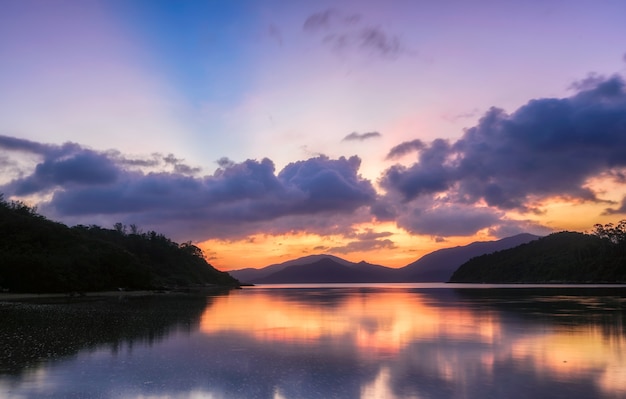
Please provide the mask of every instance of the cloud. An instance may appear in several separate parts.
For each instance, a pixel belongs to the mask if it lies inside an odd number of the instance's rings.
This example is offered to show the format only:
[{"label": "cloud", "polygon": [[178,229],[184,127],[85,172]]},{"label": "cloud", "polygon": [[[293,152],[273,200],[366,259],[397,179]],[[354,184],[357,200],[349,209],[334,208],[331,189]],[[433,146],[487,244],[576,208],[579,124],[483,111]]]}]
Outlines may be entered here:
[{"label": "cloud", "polygon": [[66,186],[86,184],[93,185],[98,185],[112,183],[118,178],[118,169],[110,159],[104,155],[89,150],[85,150],[68,158],[48,160],[38,164],[33,174],[25,178],[15,180],[8,185],[15,194],[20,196],[38,193],[45,193],[49,190],[61,186]]},{"label": "cloud", "polygon": [[345,14],[333,8],[331,8],[320,12],[312,14],[305,20],[303,27],[305,31],[313,31],[328,30],[336,28],[338,26],[348,26],[356,24],[361,20],[361,16],[358,14]]},{"label": "cloud", "polygon": [[450,236],[467,236],[472,235],[485,228],[498,224],[504,213],[485,207],[477,207],[454,205],[446,205],[423,209],[417,208],[405,213],[398,218],[397,222],[399,226],[414,234],[424,234],[443,237]]},{"label": "cloud", "polygon": [[275,25],[274,24],[270,24],[267,29],[267,33],[269,37],[276,41],[276,43],[280,46],[284,45],[283,44],[283,36],[280,29]]},{"label": "cloud", "polygon": [[[605,202],[589,183],[590,179],[600,177],[613,179],[615,184],[626,184],[626,85],[620,76],[601,78],[592,75],[575,85],[576,92],[568,97],[534,99],[510,114],[494,107],[456,140],[408,141],[391,148],[386,159],[395,159],[415,151],[415,162],[408,165],[395,164],[383,171],[377,183],[385,191],[378,195],[371,182],[359,174],[361,159],[355,156],[334,159],[321,155],[288,164],[278,172],[270,159],[235,161],[225,158],[218,159],[215,173],[200,175],[200,168],[193,168],[173,154],[154,154],[145,158],[127,156],[115,150],[97,151],[72,143],[53,145],[0,135],[0,164],[10,167],[13,179],[0,187],[6,196],[33,196],[48,199],[37,207],[48,216],[70,223],[111,225],[118,221],[160,231],[175,238],[201,240],[212,238],[237,239],[256,233],[281,234],[304,232],[315,234],[341,235],[353,241],[335,251],[389,248],[393,245],[388,234],[359,230],[357,225],[373,221],[391,221],[412,234],[424,234],[439,239],[450,236],[468,236],[485,229],[493,235],[504,236],[524,231],[544,233],[549,230],[531,221],[509,219],[507,211],[541,212],[541,201],[556,197],[579,201]],[[362,140],[377,137],[377,132],[355,133],[343,140]],[[606,214],[626,214],[626,198],[620,205],[606,210]],[[36,163],[25,168],[26,162],[17,162],[25,155]],[[323,28],[323,17],[318,23]]]},{"label": "cloud", "polygon": [[411,152],[419,151],[425,148],[425,144],[419,139],[416,139],[411,141],[401,143],[401,144],[397,145],[390,150],[386,157],[387,160],[397,159]]},{"label": "cloud", "polygon": [[1,136],[0,144],[15,151],[35,151],[44,158],[29,172],[0,188],[7,196],[40,195],[49,194],[51,199],[39,205],[39,209],[46,214],[64,221],[89,224],[106,222],[109,226],[118,221],[137,224],[144,229],[153,229],[188,239],[188,234],[193,234],[195,239],[221,238],[263,232],[281,233],[314,230],[350,232],[353,218],[359,208],[372,204],[377,195],[371,183],[358,175],[361,160],[357,157],[333,159],[322,156],[288,164],[277,174],[272,160],[249,160],[239,163],[224,159],[219,161],[220,166],[213,175],[195,176],[180,170],[181,160],[170,154],[164,157],[157,154],[153,155],[167,171],[148,171],[153,164],[147,163],[147,170],[140,169],[141,163],[133,162],[131,169],[127,159],[114,151],[98,152],[72,144],[72,151],[60,151],[61,147],[30,142]]},{"label": "cloud", "polygon": [[366,229],[365,232],[361,233],[357,233],[356,236],[358,239],[363,241],[365,240],[369,240],[381,238],[388,237],[393,235],[393,233],[385,231],[386,232],[378,232],[374,231],[371,229]]},{"label": "cloud", "polygon": [[343,141],[362,141],[373,138],[381,137],[382,135],[378,132],[373,132],[361,133],[353,132],[345,136],[342,140]]},{"label": "cloud", "polygon": [[334,247],[327,249],[328,252],[333,253],[346,254],[356,252],[364,252],[375,251],[383,249],[393,249],[397,248],[394,242],[388,239],[381,240],[379,239],[371,239],[367,240],[352,241],[343,246]]},{"label": "cloud", "polygon": [[399,37],[386,31],[381,27],[364,23],[361,16],[357,14],[347,14],[335,9],[329,9],[310,15],[305,21],[303,27],[305,31],[314,34],[322,34],[322,42],[338,52],[345,52],[350,50],[364,52],[385,59],[394,59],[407,52],[406,48]]},{"label": "cloud", "polygon": [[0,135],[0,147],[8,151],[14,151],[27,153],[41,155],[47,158],[57,158],[74,152],[80,150],[80,146],[78,144],[69,142],[60,146],[56,145],[44,144],[5,135]]},{"label": "cloud", "polygon": [[626,197],[624,197],[619,208],[615,209],[609,208],[606,209],[603,214],[607,215],[622,214],[626,214]]},{"label": "cloud", "polygon": [[[588,81],[577,86],[584,89],[567,98],[549,98],[532,100],[511,114],[496,108],[490,109],[479,121],[477,125],[466,130],[460,139],[454,142],[437,139],[420,149],[418,161],[409,167],[395,165],[384,171],[379,184],[388,191],[397,194],[406,202],[425,196],[445,195],[449,200],[459,204],[482,204],[502,210],[538,211],[535,202],[551,197],[559,197],[582,201],[600,201],[596,192],[585,185],[589,178],[626,167],[626,91],[623,79],[617,75],[613,77]],[[409,228],[415,224],[405,223]],[[397,153],[396,146],[391,152]]]},{"label": "cloud", "polygon": [[[383,174],[380,180],[381,186],[387,190],[400,192],[406,200],[410,200],[424,194],[429,194],[446,191],[454,179],[453,172],[446,164],[446,160],[451,150],[450,144],[446,141],[441,139],[437,139],[429,146],[424,148],[420,153],[419,162],[408,168],[401,165],[395,165],[386,170]],[[393,151],[398,147],[394,147]]]}]

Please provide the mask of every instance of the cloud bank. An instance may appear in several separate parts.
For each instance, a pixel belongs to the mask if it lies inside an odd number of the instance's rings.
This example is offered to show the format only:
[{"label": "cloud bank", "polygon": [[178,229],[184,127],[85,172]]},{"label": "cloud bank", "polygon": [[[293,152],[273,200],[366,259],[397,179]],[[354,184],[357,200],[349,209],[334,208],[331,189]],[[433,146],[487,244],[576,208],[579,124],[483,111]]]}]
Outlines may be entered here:
[{"label": "cloud bank", "polygon": [[[485,229],[495,236],[502,237],[525,231],[547,233],[547,229],[530,220],[510,219],[510,210],[518,214],[542,212],[542,202],[558,197],[577,202],[606,203],[605,214],[626,214],[626,197],[621,203],[609,203],[587,183],[591,178],[604,177],[622,185],[626,182],[626,85],[620,75],[606,78],[594,76],[572,86],[575,91],[570,97],[534,99],[510,114],[501,109],[491,107],[473,127],[467,128],[457,141],[437,139],[427,143],[417,139],[398,144],[388,151],[387,160],[396,160],[411,155],[415,156],[413,163],[392,165],[382,172],[377,183],[382,190],[377,192],[373,183],[359,174],[361,159],[356,156],[335,159],[319,156],[291,163],[278,172],[270,159],[235,161],[221,157],[213,174],[205,174],[173,155],[153,154],[146,158],[126,156],[117,151],[96,151],[74,143],[53,145],[0,135],[0,167],[18,171],[13,179],[0,187],[5,196],[44,198],[38,208],[46,215],[70,223],[111,225],[117,221],[159,231],[180,240],[239,239],[257,233],[276,234],[304,232],[316,234],[341,234],[348,240],[346,246],[333,248],[335,252],[364,250],[368,248],[395,248],[389,235],[372,232],[359,237],[356,226],[373,220],[390,221],[411,234],[429,235],[438,240],[451,236],[469,236]],[[345,141],[370,139],[380,136],[378,132],[356,133],[344,137]],[[16,161],[22,154],[38,159],[30,169]],[[318,25],[323,27],[325,19],[320,17]]]},{"label": "cloud bank", "polygon": [[438,139],[426,145],[416,142],[403,143],[392,149],[387,158],[413,150],[418,151],[417,161],[410,166],[394,165],[383,173],[380,183],[383,188],[400,196],[407,203],[419,197],[445,193],[447,202],[458,204],[483,204],[497,210],[538,211],[537,202],[548,197],[559,197],[585,201],[601,201],[597,193],[586,185],[589,178],[626,167],[626,92],[624,80],[617,75],[608,79],[584,82],[579,86],[585,88],[569,98],[556,99],[552,98],[532,100],[511,114],[494,107],[482,117],[477,125],[466,130],[460,139],[454,142]]},{"label": "cloud bank", "polygon": [[[116,220],[158,229],[178,237],[184,236],[187,231],[193,231],[196,238],[210,238],[249,234],[261,231],[288,232],[298,223],[294,220],[280,228],[282,219],[350,214],[358,209],[375,201],[376,193],[371,183],[357,175],[361,160],[357,157],[331,159],[322,156],[289,164],[277,174],[272,160],[247,160],[238,164],[224,159],[219,161],[220,167],[211,175],[198,177],[185,173],[191,169],[172,155],[161,157],[162,165],[175,165],[172,171],[146,171],[128,167],[140,164],[119,156],[116,152],[97,152],[72,143],[57,146],[37,143],[12,137],[0,136],[0,148],[37,154],[43,158],[30,173],[11,181],[0,189],[10,196],[51,195],[51,200],[40,205],[40,209],[50,215],[61,219],[88,224],[95,218],[108,220],[111,224]],[[313,231],[316,225],[323,227],[320,223],[309,223]],[[274,223],[272,227],[261,225],[269,222]]]}]

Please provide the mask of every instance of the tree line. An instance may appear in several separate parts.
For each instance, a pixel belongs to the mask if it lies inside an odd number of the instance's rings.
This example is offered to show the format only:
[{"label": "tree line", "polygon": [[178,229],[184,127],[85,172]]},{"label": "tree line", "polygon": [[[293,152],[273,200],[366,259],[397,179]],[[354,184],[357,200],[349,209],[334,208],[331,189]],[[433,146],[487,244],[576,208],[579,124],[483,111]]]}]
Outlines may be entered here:
[{"label": "tree line", "polygon": [[19,201],[7,201],[0,193],[0,288],[14,292],[77,292],[125,289],[164,289],[197,285],[213,285],[238,286],[238,281],[226,273],[217,270],[206,262],[201,249],[189,242],[179,244],[154,231],[143,232],[134,225],[128,230],[124,225],[116,224],[112,230],[95,225],[80,225],[72,227],[49,220],[37,212],[36,208],[30,207]]},{"label": "tree line", "polygon": [[571,232],[558,232],[514,248],[474,258],[460,266],[451,278],[451,282],[502,283],[626,283],[626,220],[622,220],[616,225],[609,223],[604,225],[596,224],[591,234]]}]

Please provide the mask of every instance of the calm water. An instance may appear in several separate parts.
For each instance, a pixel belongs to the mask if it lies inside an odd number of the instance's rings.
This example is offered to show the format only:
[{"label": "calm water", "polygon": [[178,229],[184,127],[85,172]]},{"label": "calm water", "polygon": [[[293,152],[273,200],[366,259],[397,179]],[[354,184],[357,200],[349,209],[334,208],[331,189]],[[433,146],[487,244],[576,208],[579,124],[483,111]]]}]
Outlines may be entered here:
[{"label": "calm water", "polygon": [[162,296],[67,304],[0,304],[0,398],[245,398],[387,398],[626,398],[626,288],[466,288],[462,286],[406,285],[387,286],[260,286],[207,297]]}]

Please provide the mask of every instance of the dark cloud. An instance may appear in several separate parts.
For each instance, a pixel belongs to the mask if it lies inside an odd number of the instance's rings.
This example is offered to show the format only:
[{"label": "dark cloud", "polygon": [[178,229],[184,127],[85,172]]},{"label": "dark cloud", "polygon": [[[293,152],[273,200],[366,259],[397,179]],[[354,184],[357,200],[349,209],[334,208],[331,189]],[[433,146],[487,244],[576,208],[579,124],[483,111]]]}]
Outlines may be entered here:
[{"label": "dark cloud", "polygon": [[358,31],[357,42],[362,48],[370,50],[376,54],[387,57],[397,57],[402,51],[401,43],[398,37],[387,33],[379,27],[366,27]]},{"label": "dark cloud", "polygon": [[390,150],[386,157],[387,160],[397,159],[407,154],[415,151],[419,151],[425,148],[425,144],[419,139],[416,139],[411,141],[400,143],[402,144],[397,145]]},{"label": "dark cloud", "polygon": [[577,92],[582,91],[588,90],[592,90],[602,83],[606,81],[606,77],[602,75],[594,73],[590,73],[583,79],[577,80],[570,84],[569,89]]},{"label": "dark cloud", "polygon": [[381,240],[379,239],[370,239],[366,240],[362,240],[349,242],[344,246],[329,248],[328,252],[332,253],[345,254],[356,252],[363,252],[374,251],[382,249],[393,249],[397,248],[394,242],[388,239]]},{"label": "dark cloud", "polygon": [[555,196],[583,201],[599,201],[595,192],[585,185],[587,179],[614,170],[626,167],[626,91],[622,77],[615,76],[604,80],[596,80],[579,85],[586,88],[567,98],[534,99],[510,115],[497,108],[490,109],[474,127],[467,129],[458,141],[451,143],[437,139],[420,150],[418,162],[408,167],[396,165],[383,172],[380,182],[382,187],[401,196],[404,201],[411,201],[420,196],[445,194],[449,199],[458,203],[473,204],[482,203],[498,209],[537,210],[532,201]]},{"label": "dark cloud", "polygon": [[45,160],[37,165],[33,174],[23,178],[17,179],[8,184],[11,191],[17,195],[27,195],[37,193],[43,193],[60,186],[66,186],[86,184],[93,185],[98,185],[112,183],[117,179],[118,173],[118,169],[110,159],[104,155],[88,150],[84,150],[80,153],[68,157],[51,160]]},{"label": "dark cloud", "polygon": [[604,213],[605,215],[624,214],[626,214],[626,197],[624,197],[621,203],[621,204],[618,209],[607,208]]},{"label": "dark cloud", "polygon": [[397,222],[399,226],[412,233],[444,237],[449,236],[467,236],[472,235],[485,228],[498,224],[503,215],[502,213],[492,209],[483,207],[457,206],[442,206],[424,209],[414,209],[405,213],[398,218]]},{"label": "dark cloud", "polygon": [[309,16],[305,21],[303,27],[307,31],[313,31],[328,30],[336,28],[338,26],[349,26],[358,23],[361,19],[360,14],[346,14],[335,9],[331,8],[321,12],[315,13]]},{"label": "dark cloud", "polygon": [[470,110],[472,111],[462,113],[454,114],[446,114],[442,116],[443,119],[450,122],[456,122],[460,120],[472,118],[472,119],[476,117],[480,114],[480,111],[477,109]]},{"label": "dark cloud", "polygon": [[345,136],[342,140],[343,141],[362,141],[373,138],[381,137],[382,135],[378,132],[373,131],[375,132],[371,132],[361,133],[353,132]]},{"label": "dark cloud", "polygon": [[361,16],[357,14],[346,14],[335,9],[329,9],[310,15],[304,22],[304,30],[311,33],[322,34],[322,42],[337,51],[342,52],[350,50],[363,51],[382,58],[394,59],[407,51],[399,37],[387,32],[379,26],[370,25],[363,22]]},{"label": "dark cloud", "polygon": [[295,190],[300,195],[304,194],[308,200],[304,202],[296,202],[297,208],[303,207],[303,212],[308,213],[326,210],[355,209],[355,205],[359,206],[371,203],[376,198],[376,193],[370,182],[361,178],[358,173],[361,161],[358,157],[354,156],[347,159],[342,157],[337,160],[331,160],[326,157],[321,156],[304,161],[300,161],[289,164],[278,174],[278,178],[285,186]]},{"label": "dark cloud", "polygon": [[219,159],[215,162],[222,168],[226,168],[231,167],[235,165],[235,162],[226,157],[223,157]]},{"label": "dark cloud", "polygon": [[18,138],[2,135],[0,135],[0,148],[10,151],[17,151],[27,153],[35,154],[43,156],[47,159],[51,159],[60,157],[74,153],[81,149],[79,145],[71,142],[66,143],[60,146],[40,143]]},{"label": "dark cloud", "polygon": [[[145,229],[154,229],[187,239],[190,233],[197,239],[251,234],[257,232],[321,231],[347,233],[351,231],[351,215],[361,207],[371,204],[376,199],[376,193],[371,183],[358,174],[361,160],[357,157],[332,159],[322,156],[289,164],[277,174],[272,160],[249,160],[239,163],[224,159],[218,161],[221,167],[212,175],[195,177],[180,169],[182,160],[172,155],[154,157],[173,169],[169,171],[149,172],[137,169],[127,169],[127,160],[115,152],[98,152],[74,146],[72,154],[52,159],[44,158],[32,171],[0,188],[7,195],[51,194],[51,201],[40,204],[39,209],[53,217],[66,221],[88,224],[105,221],[110,225],[117,221],[136,224]],[[23,151],[24,147],[37,149],[42,154],[49,154],[54,146],[18,141],[19,146],[13,146],[13,151]],[[318,217],[322,215],[335,217]]]},{"label": "dark cloud", "polygon": [[447,166],[446,161],[451,149],[450,145],[446,140],[437,139],[429,146],[424,148],[420,153],[419,162],[410,167],[406,167],[401,165],[395,165],[385,171],[380,181],[381,186],[387,190],[400,192],[406,200],[411,200],[418,196],[425,194],[429,194],[446,191],[449,187],[454,178],[453,171]]},{"label": "dark cloud", "polygon": [[361,233],[357,233],[355,236],[361,241],[378,239],[380,238],[389,237],[393,235],[393,233],[389,232],[376,232],[371,229],[367,229],[366,231]]},{"label": "dark cloud", "polygon": [[554,232],[554,230],[533,221],[527,220],[510,220],[502,219],[496,224],[495,224],[488,229],[489,234],[497,238],[504,238],[523,233],[531,233],[540,236],[544,236]]}]

